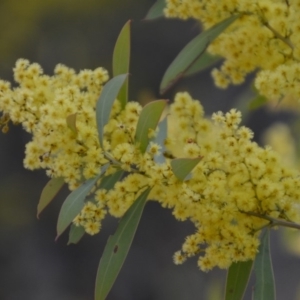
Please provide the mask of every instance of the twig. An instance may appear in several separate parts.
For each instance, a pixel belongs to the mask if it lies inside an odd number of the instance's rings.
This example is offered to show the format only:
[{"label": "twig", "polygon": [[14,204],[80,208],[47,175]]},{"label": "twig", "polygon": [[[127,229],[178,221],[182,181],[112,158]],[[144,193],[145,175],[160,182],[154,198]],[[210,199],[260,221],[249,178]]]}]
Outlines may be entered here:
[{"label": "twig", "polygon": [[272,227],[273,226],[281,226],[293,228],[298,229],[300,229],[300,224],[299,224],[292,222],[286,221],[279,219],[274,218],[266,215],[262,215],[258,213],[253,212],[249,212],[241,211],[240,212],[248,215],[253,216],[264,219],[270,221]]}]

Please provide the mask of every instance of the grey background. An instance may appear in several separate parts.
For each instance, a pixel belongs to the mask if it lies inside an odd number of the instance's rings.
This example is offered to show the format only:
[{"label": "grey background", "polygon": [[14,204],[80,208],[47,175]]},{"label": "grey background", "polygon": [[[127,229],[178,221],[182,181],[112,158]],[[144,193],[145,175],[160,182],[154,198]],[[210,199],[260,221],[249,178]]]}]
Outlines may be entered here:
[{"label": "grey background", "polygon": [[[0,0],[0,78],[12,81],[12,69],[16,60],[22,57],[41,64],[47,74],[51,74],[56,63],[63,63],[77,70],[102,66],[111,71],[111,60],[114,44],[121,29],[128,19],[132,19],[132,52],[130,86],[130,99],[139,101],[160,97],[158,90],[163,73],[179,51],[190,39],[199,33],[199,26],[192,21],[160,20],[149,22],[141,21],[154,1],[147,0],[105,1],[88,0],[89,6],[80,1],[62,1],[59,6],[56,1],[46,1],[46,9],[36,9],[42,5],[37,1],[18,1]],[[55,242],[55,229],[59,209],[69,191],[63,190],[37,221],[36,208],[41,191],[48,179],[43,171],[31,172],[23,169],[24,147],[31,137],[18,126],[12,127],[7,135],[0,134],[0,300],[46,300],[50,299],[69,300],[93,299],[94,284],[98,263],[108,235],[114,232],[118,221],[111,218],[105,220],[101,233],[95,237],[85,236],[78,245],[67,246],[67,234]],[[156,203],[152,202],[147,205],[127,260],[109,296],[109,300],[131,299],[135,300],[194,299],[217,300],[224,287],[226,271],[216,270],[206,273],[198,270],[195,257],[180,266],[175,266],[172,261],[172,254],[181,248],[185,236],[195,231],[191,222],[178,223],[172,216],[171,211],[162,208]],[[251,75],[244,85],[230,88],[226,91],[215,89],[208,70],[180,82],[164,96],[171,99],[177,90],[188,90],[194,98],[201,100],[208,115],[217,110],[225,110],[237,106],[244,110],[253,95],[250,89]],[[272,232],[272,244],[275,276],[277,285],[278,299],[299,299],[299,276],[300,258],[286,252],[279,232]],[[293,121],[295,117],[289,113],[271,113],[264,108],[247,115],[244,122],[254,130],[258,142],[262,132],[276,120]],[[250,299],[252,279],[246,299]]]}]

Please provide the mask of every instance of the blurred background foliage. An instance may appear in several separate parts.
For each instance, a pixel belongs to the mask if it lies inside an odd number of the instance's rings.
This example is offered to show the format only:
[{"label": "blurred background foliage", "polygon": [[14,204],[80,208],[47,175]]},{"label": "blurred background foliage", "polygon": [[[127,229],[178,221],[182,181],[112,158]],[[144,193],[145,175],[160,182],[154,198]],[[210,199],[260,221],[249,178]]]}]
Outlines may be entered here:
[{"label": "blurred background foliage", "polygon": [[[161,97],[158,92],[160,81],[164,72],[176,55],[190,39],[199,33],[199,25],[191,21],[166,20],[142,21],[154,0],[125,1],[109,0],[26,0],[0,0],[0,78],[12,81],[12,69],[16,60],[22,57],[41,64],[47,74],[52,74],[56,64],[63,63],[77,70],[101,66],[107,68],[111,74],[112,51],[119,32],[128,19],[132,19],[132,46],[130,88],[130,99],[144,102]],[[0,274],[1,278],[0,299],[9,300],[67,300],[92,299],[97,266],[108,235],[113,233],[118,223],[115,219],[107,219],[100,234],[95,237],[85,236],[78,245],[66,246],[67,235],[54,242],[57,217],[61,204],[69,191],[63,190],[37,221],[36,208],[41,190],[48,180],[43,171],[30,172],[23,169],[24,146],[31,138],[18,126],[11,127],[9,133],[0,137]],[[179,223],[173,219],[170,211],[161,208],[158,204],[150,202],[147,206],[128,258],[108,299],[145,300],[220,299],[225,279],[225,271],[215,270],[206,274],[197,270],[196,259],[191,259],[182,266],[175,266],[172,261],[172,254],[180,248],[185,236],[194,231],[190,222]],[[251,77],[245,84],[225,90],[216,90],[208,70],[192,77],[184,79],[162,97],[172,99],[176,91],[188,90],[194,98],[201,101],[207,113],[237,107],[245,113],[245,123],[255,131],[257,142],[262,142],[263,132],[278,121],[294,125],[290,140],[297,154],[297,134],[299,126],[295,121],[298,114],[295,109],[282,111],[277,105],[271,110],[265,106],[249,114],[247,107],[254,94],[251,88]],[[292,242],[297,240],[297,233],[292,237],[275,233],[273,235],[273,250],[274,268],[277,285],[278,299],[300,299],[297,289],[299,283],[299,242]],[[251,294],[252,280],[247,294]]]}]

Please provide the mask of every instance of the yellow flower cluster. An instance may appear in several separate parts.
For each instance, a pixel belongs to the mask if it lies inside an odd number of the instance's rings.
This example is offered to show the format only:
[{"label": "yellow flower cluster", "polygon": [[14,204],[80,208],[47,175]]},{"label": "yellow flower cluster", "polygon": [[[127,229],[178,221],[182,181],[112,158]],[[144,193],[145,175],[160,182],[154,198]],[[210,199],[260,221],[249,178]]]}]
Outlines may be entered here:
[{"label": "yellow flower cluster", "polygon": [[287,95],[300,99],[300,91],[299,79],[300,71],[300,21],[299,16],[300,0],[229,0],[166,0],[167,5],[164,12],[167,17],[174,17],[184,19],[193,18],[202,22],[204,30],[233,15],[240,14],[240,18],[225,30],[208,48],[209,53],[222,56],[226,59],[220,69],[214,69],[212,72],[216,85],[225,89],[229,84],[239,84],[243,82],[246,75],[254,70],[258,70],[255,81],[255,85],[259,92],[269,98],[279,99]]},{"label": "yellow flower cluster", "polygon": [[225,114],[220,112],[213,114],[212,121],[203,118],[203,110],[198,101],[194,101],[186,92],[176,95],[175,103],[171,107],[171,114],[176,120],[173,125],[174,134],[170,133],[169,140],[169,150],[175,155],[178,148],[184,149],[183,157],[203,157],[192,173],[192,178],[182,183],[177,182],[169,189],[165,189],[165,197],[161,197],[163,205],[173,208],[173,215],[179,220],[190,219],[195,225],[197,229],[194,234],[186,238],[181,251],[175,253],[174,259],[176,263],[181,263],[188,257],[200,254],[198,265],[203,270],[209,270],[215,266],[226,268],[234,261],[240,261],[254,258],[258,248],[260,230],[270,222],[254,215],[266,216],[288,220],[298,221],[299,217],[296,208],[299,204],[300,194],[297,190],[300,184],[297,172],[284,167],[280,162],[278,155],[269,148],[260,148],[255,142],[251,141],[253,134],[248,128],[239,125],[242,114],[234,109]]},{"label": "yellow flower cluster", "polygon": [[[137,102],[129,102],[122,111],[119,101],[115,101],[109,120],[104,129],[104,150],[99,145],[96,123],[95,106],[104,82],[108,79],[107,72],[100,67],[94,71],[85,70],[78,73],[62,65],[56,66],[54,77],[43,75],[40,65],[19,59],[14,70],[15,79],[20,85],[12,90],[7,82],[0,81],[0,110],[15,123],[21,123],[33,137],[26,147],[25,167],[30,169],[45,168],[49,176],[63,177],[72,190],[82,182],[97,175],[104,164],[110,164],[104,176],[120,173],[121,180],[116,183],[112,189],[99,188],[100,181],[93,191],[81,212],[72,222],[77,226],[83,226],[86,232],[92,235],[98,233],[101,227],[101,222],[107,213],[115,217],[122,217],[146,187],[151,187],[150,199],[156,200],[164,207],[171,209],[176,219],[182,221],[189,219],[194,223],[196,229],[195,233],[187,237],[180,251],[174,254],[174,263],[181,263],[188,257],[199,255],[198,266],[206,272],[214,267],[227,268],[232,262],[253,259],[257,252],[260,230],[270,224],[270,218],[296,222],[300,219],[297,207],[300,200],[300,183],[297,172],[282,166],[277,155],[269,148],[261,148],[252,140],[253,134],[247,127],[239,126],[242,114],[234,109],[225,114],[219,112],[214,114],[211,120],[204,118],[204,111],[199,101],[193,100],[188,93],[178,93],[168,115],[169,132],[164,145],[157,144],[154,131],[148,134],[153,138],[143,154],[134,139],[137,124],[142,108]],[[179,180],[173,172],[171,163],[173,158],[200,158],[200,161],[185,181]],[[164,157],[164,162],[158,163],[157,156]]]},{"label": "yellow flower cluster", "polygon": [[[98,172],[100,166],[106,162],[99,147],[98,136],[95,118],[95,105],[103,85],[108,79],[107,71],[101,68],[94,70],[83,70],[77,75],[74,70],[62,65],[57,65],[54,71],[55,75],[51,77],[43,74],[42,68],[36,63],[30,64],[27,60],[19,59],[14,69],[14,77],[19,86],[11,90],[9,82],[0,81],[0,110],[15,123],[21,123],[26,131],[32,134],[32,141],[26,145],[26,156],[24,160],[24,166],[31,170],[39,168],[47,169],[47,174],[52,177],[63,177],[72,189],[76,188],[81,181],[95,176]],[[67,124],[67,118],[76,113],[76,132],[72,131]]]}]

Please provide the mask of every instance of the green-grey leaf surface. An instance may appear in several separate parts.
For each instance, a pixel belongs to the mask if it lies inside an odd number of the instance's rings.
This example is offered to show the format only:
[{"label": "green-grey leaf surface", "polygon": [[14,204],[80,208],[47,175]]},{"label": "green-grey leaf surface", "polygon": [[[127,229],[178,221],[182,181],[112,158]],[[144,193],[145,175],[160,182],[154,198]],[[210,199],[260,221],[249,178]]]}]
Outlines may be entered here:
[{"label": "green-grey leaf surface", "polygon": [[154,156],[154,160],[155,162],[160,164],[165,162],[166,160],[165,156],[163,154],[166,150],[165,143],[164,143],[167,137],[167,117],[166,117],[161,121],[159,122],[158,127],[159,130],[157,135],[156,136],[153,140],[153,142],[159,144],[161,147],[160,154]]},{"label": "green-grey leaf surface", "polygon": [[144,106],[144,107],[141,112],[137,125],[135,139],[136,142],[139,146],[142,153],[144,153],[146,150],[149,143],[150,138],[149,140],[148,134],[150,129],[155,130],[157,126],[165,107],[166,107],[166,100],[156,100],[158,101],[153,101]]},{"label": "green-grey leaf surface", "polygon": [[218,62],[222,60],[222,58],[218,56],[213,56],[207,52],[204,52],[201,56],[197,58],[193,64],[188,68],[184,74],[184,77],[191,76],[204,70],[212,66]]},{"label": "green-grey leaf surface", "polygon": [[122,170],[117,170],[116,172],[110,175],[106,176],[103,177],[99,186],[99,189],[103,189],[108,190],[112,189],[117,181],[119,181],[122,176],[124,173],[124,171]]},{"label": "green-grey leaf surface", "polygon": [[56,239],[62,234],[80,212],[84,206],[84,201],[86,197],[89,193],[97,181],[105,172],[109,165],[107,164],[101,168],[101,172],[94,178],[89,179],[80,186],[75,190],[71,192],[64,202],[61,208],[58,219],[57,228],[57,235]]},{"label": "green-grey leaf surface", "polygon": [[44,188],[41,194],[37,208],[37,217],[38,219],[40,214],[44,209],[54,198],[59,191],[60,191],[64,184],[64,178],[60,177],[56,178],[54,178],[50,179]]},{"label": "green-grey leaf surface", "polygon": [[[121,74],[125,74],[129,73],[130,57],[130,25],[131,21],[128,21],[123,27],[119,35],[114,48],[113,57],[113,75],[114,77]],[[124,108],[128,100],[128,83],[129,79],[127,77],[118,94],[117,98],[121,103],[121,107]]]},{"label": "green-grey leaf surface", "polygon": [[275,289],[275,283],[272,264],[271,258],[270,247],[270,230],[266,230],[263,234],[261,239],[261,243],[259,247],[259,252],[256,257],[254,265],[254,269],[256,278],[253,295],[253,300],[276,300]]},{"label": "green-grey leaf surface", "polygon": [[228,270],[227,275],[226,289],[225,296],[225,300],[242,300],[248,283],[252,268],[253,264],[253,260],[247,260],[249,261],[232,263],[232,264]]},{"label": "green-grey leaf surface", "polygon": [[115,100],[119,92],[127,77],[127,74],[122,74],[113,78],[106,83],[97,102],[96,107],[96,116],[98,133],[99,137],[99,141],[102,148],[103,147],[104,126],[108,123],[112,107]]},{"label": "green-grey leaf surface", "polygon": [[76,226],[73,224],[72,223],[70,229],[69,234],[68,245],[71,244],[77,244],[83,236],[85,234],[85,230],[84,227],[80,226]]},{"label": "green-grey leaf surface", "polygon": [[178,179],[182,181],[187,180],[190,174],[190,173],[193,169],[200,161],[203,158],[201,157],[197,158],[179,158],[171,160],[171,164],[172,170],[174,174]]},{"label": "green-grey leaf surface", "polygon": [[148,12],[145,18],[145,20],[153,20],[164,16],[163,11],[163,10],[166,6],[166,1],[164,0],[157,0],[152,6]]},{"label": "green-grey leaf surface", "polygon": [[97,273],[95,291],[95,300],[105,300],[114,283],[121,268],[125,260],[131,245],[138,225],[151,188],[147,188],[135,201],[122,218],[114,235],[109,237],[100,261]]},{"label": "green-grey leaf surface", "polygon": [[76,113],[69,115],[66,119],[67,125],[74,134],[77,135],[78,132],[76,126],[76,121],[77,113]]},{"label": "green-grey leaf surface", "polygon": [[249,108],[250,110],[254,110],[259,108],[264,105],[267,101],[267,98],[261,95],[259,95],[253,99],[249,102]]},{"label": "green-grey leaf surface", "polygon": [[197,36],[184,47],[171,64],[166,71],[163,77],[160,87],[160,92],[163,93],[167,90],[179,79],[184,76],[185,72],[191,67],[193,63],[197,61],[202,54],[204,54],[206,49],[212,41],[216,38],[230,25],[239,17],[239,15],[235,15],[226,19],[203,32]]}]

